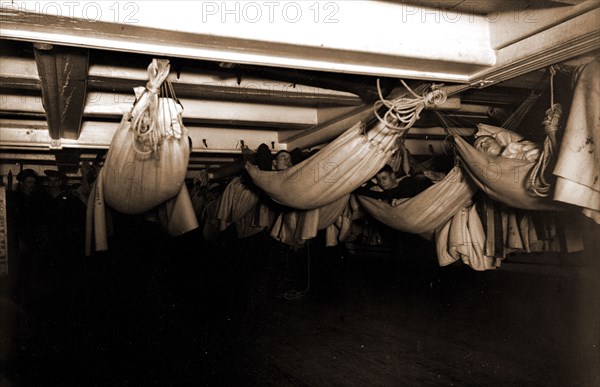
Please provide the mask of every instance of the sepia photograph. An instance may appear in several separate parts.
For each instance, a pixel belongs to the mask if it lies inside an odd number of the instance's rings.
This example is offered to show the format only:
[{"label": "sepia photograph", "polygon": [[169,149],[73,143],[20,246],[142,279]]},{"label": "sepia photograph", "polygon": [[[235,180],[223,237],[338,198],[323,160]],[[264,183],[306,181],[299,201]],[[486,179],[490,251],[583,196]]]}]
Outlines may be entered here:
[{"label": "sepia photograph", "polygon": [[56,1],[0,0],[0,387],[253,386],[391,386],[600,386],[600,0],[490,0]]}]

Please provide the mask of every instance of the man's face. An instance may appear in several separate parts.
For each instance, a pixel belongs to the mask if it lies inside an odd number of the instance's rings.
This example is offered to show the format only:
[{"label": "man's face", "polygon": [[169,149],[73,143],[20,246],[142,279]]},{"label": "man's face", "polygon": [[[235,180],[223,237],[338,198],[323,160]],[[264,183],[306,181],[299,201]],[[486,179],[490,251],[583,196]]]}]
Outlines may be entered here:
[{"label": "man's face", "polygon": [[393,175],[386,171],[382,172],[381,172],[376,175],[377,184],[384,190],[388,190],[394,188],[396,184],[396,182]]},{"label": "man's face", "polygon": [[51,176],[53,177],[48,177],[48,186],[50,190],[58,190],[62,188],[62,181],[59,177]]},{"label": "man's face", "polygon": [[494,156],[499,156],[502,151],[502,147],[499,142],[492,137],[487,136],[481,138],[475,142],[475,148],[480,151],[489,155]]},{"label": "man's face", "polygon": [[292,165],[291,159],[291,155],[288,153],[283,152],[277,155],[275,159],[275,169],[279,171],[284,170],[288,168]]},{"label": "man's face", "polygon": [[22,191],[27,195],[31,194],[35,189],[36,184],[36,180],[35,177],[30,176],[21,181]]}]

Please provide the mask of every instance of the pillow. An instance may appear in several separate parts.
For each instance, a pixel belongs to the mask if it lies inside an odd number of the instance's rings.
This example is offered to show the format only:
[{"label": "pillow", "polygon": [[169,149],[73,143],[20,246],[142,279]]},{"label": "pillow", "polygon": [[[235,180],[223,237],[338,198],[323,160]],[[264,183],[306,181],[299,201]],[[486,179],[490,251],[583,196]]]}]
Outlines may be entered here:
[{"label": "pillow", "polygon": [[512,131],[503,128],[485,124],[480,123],[478,126],[478,130],[475,136],[476,138],[480,136],[486,135],[494,137],[502,146],[506,147],[508,144],[521,141],[524,137]]}]

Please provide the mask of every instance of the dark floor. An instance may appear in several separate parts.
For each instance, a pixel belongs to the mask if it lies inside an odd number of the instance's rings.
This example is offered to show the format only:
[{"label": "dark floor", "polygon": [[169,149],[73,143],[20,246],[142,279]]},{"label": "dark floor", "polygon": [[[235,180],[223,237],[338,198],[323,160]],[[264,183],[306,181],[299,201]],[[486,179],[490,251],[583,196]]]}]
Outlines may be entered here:
[{"label": "dark floor", "polygon": [[[198,242],[196,233],[174,241],[157,238],[134,239],[127,235],[113,243],[113,252],[87,258],[67,267],[38,270],[20,280],[38,285],[25,289],[12,277],[1,279],[2,375],[1,386],[180,386],[184,385],[231,386],[404,386],[430,385],[485,386],[599,386],[600,291],[598,265],[588,263],[599,260],[597,249],[585,258],[574,254],[572,265],[543,267],[514,263],[492,272],[476,272],[464,266],[438,267],[425,241],[410,252],[396,249],[393,258],[353,256],[342,248],[323,249],[316,243],[294,252],[265,236],[239,241],[227,237],[212,247]],[[309,281],[308,292],[285,293],[288,289],[305,290]],[[306,274],[310,255],[310,282]]]}]

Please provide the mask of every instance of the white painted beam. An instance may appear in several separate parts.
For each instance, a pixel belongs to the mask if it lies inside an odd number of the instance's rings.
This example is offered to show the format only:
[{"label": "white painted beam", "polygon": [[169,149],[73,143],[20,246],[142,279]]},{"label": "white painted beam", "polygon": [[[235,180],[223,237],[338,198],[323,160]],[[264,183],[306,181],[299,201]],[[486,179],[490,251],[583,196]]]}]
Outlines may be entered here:
[{"label": "white painted beam", "polygon": [[[83,121],[81,134],[78,140],[62,139],[58,142],[53,142],[49,135],[46,122],[41,120],[0,119],[0,148],[8,149],[15,148],[46,149],[50,147],[108,149],[119,124],[106,122],[88,121]],[[240,153],[241,140],[251,149],[256,149],[262,143],[270,144],[275,142],[275,150],[281,149],[277,136],[277,132],[268,130],[237,129],[232,127],[216,128],[192,125],[186,127],[193,143],[193,151],[201,153]]]},{"label": "white painted beam", "polygon": [[0,94],[0,111],[5,112],[14,112],[27,113],[44,114],[45,112],[42,103],[41,95],[39,96],[24,95],[8,94]]},{"label": "white painted beam", "polygon": [[558,7],[543,8],[521,9],[515,7],[516,9],[503,12],[492,13],[488,15],[490,34],[490,43],[492,48],[498,50],[560,24],[596,8],[600,7],[600,2],[596,0],[577,1],[569,0],[562,0],[561,3],[567,3],[567,5]]},{"label": "white painted beam", "polygon": [[594,9],[534,35],[498,50],[498,60],[495,66],[472,75],[470,82],[475,85],[479,85],[483,87],[507,80],[574,57],[600,48],[600,33],[598,27],[600,23],[600,8]]},{"label": "white painted beam", "polygon": [[[184,108],[183,115],[184,119],[215,123],[225,123],[231,125],[258,125],[266,127],[284,127],[299,128],[313,126],[317,124],[316,108],[305,106],[294,106],[276,105],[222,101],[197,100],[181,98],[180,100]],[[131,110],[135,99],[133,94],[97,92],[92,92],[88,94],[84,112],[85,116],[108,117],[119,117]]]},{"label": "white painted beam", "polygon": [[[468,74],[494,64],[495,54],[489,45],[488,24],[482,16],[441,11],[385,1],[309,2],[215,2],[209,1],[149,2],[65,2],[23,1],[3,4],[0,32],[4,38],[148,54],[226,62],[385,76],[466,82]],[[250,7],[266,7],[268,3],[277,7],[273,16],[278,19],[269,20],[269,9],[257,9],[265,17],[251,21]]]},{"label": "white painted beam", "polygon": [[373,105],[363,105],[346,113],[298,134],[293,135],[288,138],[281,138],[280,142],[284,144],[286,149],[293,149],[297,147],[301,149],[306,149],[316,145],[324,143],[329,141],[336,137],[355,124],[359,121],[370,119],[373,115]]}]

